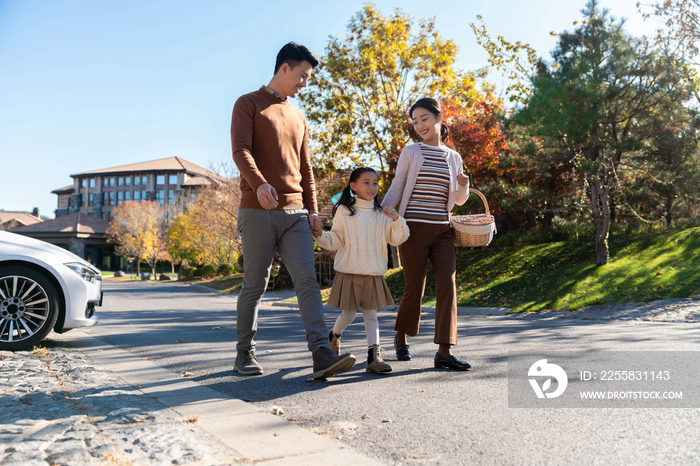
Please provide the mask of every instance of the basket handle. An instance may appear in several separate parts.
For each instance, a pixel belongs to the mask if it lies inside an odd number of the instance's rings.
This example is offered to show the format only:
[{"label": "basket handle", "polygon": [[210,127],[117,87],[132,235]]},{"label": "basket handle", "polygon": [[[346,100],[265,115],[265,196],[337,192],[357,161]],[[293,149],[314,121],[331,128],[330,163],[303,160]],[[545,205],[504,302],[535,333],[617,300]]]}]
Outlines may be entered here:
[{"label": "basket handle", "polygon": [[484,195],[479,191],[475,189],[471,188],[469,188],[469,192],[472,193],[472,192],[477,194],[481,199],[484,205],[486,215],[490,215],[490,212],[487,201]]}]

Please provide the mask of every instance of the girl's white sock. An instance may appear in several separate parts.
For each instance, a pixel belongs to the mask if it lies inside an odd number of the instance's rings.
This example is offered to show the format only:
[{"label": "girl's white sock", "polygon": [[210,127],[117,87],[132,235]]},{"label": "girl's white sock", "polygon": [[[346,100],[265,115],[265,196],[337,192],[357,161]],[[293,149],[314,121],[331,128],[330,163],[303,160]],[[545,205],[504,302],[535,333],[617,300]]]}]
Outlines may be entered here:
[{"label": "girl's white sock", "polygon": [[356,315],[356,311],[342,310],[341,309],[341,313],[338,317],[336,321],[332,330],[334,334],[339,335],[343,332],[346,327],[352,323]]},{"label": "girl's white sock", "polygon": [[379,328],[377,314],[377,310],[373,309],[363,310],[363,314],[368,344],[369,348],[370,347],[375,344],[378,344],[379,340]]}]

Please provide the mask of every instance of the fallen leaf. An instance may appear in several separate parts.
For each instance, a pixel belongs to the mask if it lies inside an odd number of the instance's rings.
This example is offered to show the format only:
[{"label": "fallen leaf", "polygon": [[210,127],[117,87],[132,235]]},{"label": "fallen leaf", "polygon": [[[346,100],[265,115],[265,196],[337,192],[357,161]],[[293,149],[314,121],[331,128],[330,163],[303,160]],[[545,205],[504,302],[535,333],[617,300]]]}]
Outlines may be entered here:
[{"label": "fallen leaf", "polygon": [[362,415],[361,419],[369,419],[372,417],[369,415],[366,414]]},{"label": "fallen leaf", "polygon": [[185,342],[186,341],[181,338],[179,338],[175,341],[179,343]]},{"label": "fallen leaf", "polygon": [[279,436],[282,434],[278,433],[274,433],[274,436]]},{"label": "fallen leaf", "polygon": [[182,374],[183,377],[189,377],[193,375],[193,374],[189,372],[183,371]]},{"label": "fallen leaf", "polygon": [[276,350],[266,350],[265,353],[276,353]]},{"label": "fallen leaf", "polygon": [[272,414],[279,415],[285,414],[283,409],[276,406],[272,406],[271,410]]}]

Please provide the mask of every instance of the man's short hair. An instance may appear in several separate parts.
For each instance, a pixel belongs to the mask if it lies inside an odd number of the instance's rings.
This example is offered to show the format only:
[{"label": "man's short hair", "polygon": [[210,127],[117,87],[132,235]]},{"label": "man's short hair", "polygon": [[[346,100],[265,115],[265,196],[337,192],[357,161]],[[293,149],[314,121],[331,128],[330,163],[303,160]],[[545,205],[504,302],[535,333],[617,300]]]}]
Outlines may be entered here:
[{"label": "man's short hair", "polygon": [[299,65],[303,61],[308,61],[314,69],[319,63],[318,59],[310,52],[308,48],[295,42],[290,42],[282,47],[282,48],[277,55],[274,73],[275,75],[284,63],[288,63],[292,69]]}]

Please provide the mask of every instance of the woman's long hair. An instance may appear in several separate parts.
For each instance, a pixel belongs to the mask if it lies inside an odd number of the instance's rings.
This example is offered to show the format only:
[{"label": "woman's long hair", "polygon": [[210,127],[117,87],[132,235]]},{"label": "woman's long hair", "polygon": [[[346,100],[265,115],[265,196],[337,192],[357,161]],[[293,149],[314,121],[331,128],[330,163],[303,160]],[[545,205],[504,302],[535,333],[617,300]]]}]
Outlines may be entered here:
[{"label": "woman's long hair", "polygon": [[[436,116],[443,115],[440,102],[438,100],[431,98],[421,98],[412,105],[409,112],[409,116],[413,119],[413,113],[416,108],[422,108],[430,112]],[[441,142],[445,142],[449,135],[449,130],[447,126],[443,123],[441,123],[441,128],[440,132]]]},{"label": "woman's long hair", "polygon": [[[367,167],[360,167],[353,170],[351,174],[347,185],[343,190],[340,198],[333,208],[332,213],[334,217],[339,206],[342,205],[346,206],[350,212],[350,216],[355,215],[355,209],[353,206],[355,203],[355,198],[350,187],[350,183],[356,182],[359,177],[364,173],[371,172],[377,175],[376,171],[374,169]],[[374,208],[382,211],[378,192],[374,199]]]}]

